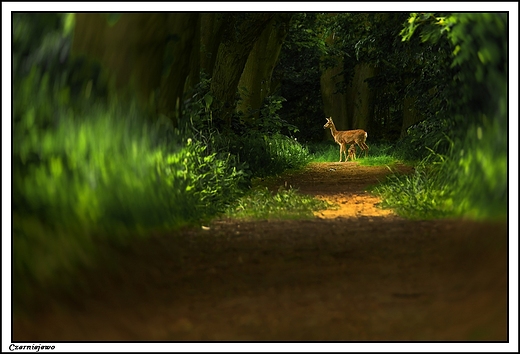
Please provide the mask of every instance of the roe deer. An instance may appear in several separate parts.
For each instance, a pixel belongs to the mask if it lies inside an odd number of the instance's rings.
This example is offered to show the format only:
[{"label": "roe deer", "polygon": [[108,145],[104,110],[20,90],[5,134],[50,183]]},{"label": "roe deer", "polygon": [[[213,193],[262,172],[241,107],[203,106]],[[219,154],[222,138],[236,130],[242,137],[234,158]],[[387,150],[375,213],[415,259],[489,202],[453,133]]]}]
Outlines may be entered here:
[{"label": "roe deer", "polygon": [[356,151],[355,144],[351,144],[350,148],[348,150],[348,156],[346,160],[348,161],[348,158],[352,159],[350,160],[352,161],[356,160]]},{"label": "roe deer", "polygon": [[338,131],[335,126],[332,120],[332,117],[329,118],[326,118],[327,122],[324,126],[324,129],[329,128],[331,129],[331,133],[335,140],[340,146],[340,158],[339,162],[341,162],[343,154],[345,154],[345,162],[347,159],[347,153],[346,144],[357,144],[365,153],[366,157],[368,152],[369,147],[365,143],[367,136],[367,132],[361,129],[344,131]]}]

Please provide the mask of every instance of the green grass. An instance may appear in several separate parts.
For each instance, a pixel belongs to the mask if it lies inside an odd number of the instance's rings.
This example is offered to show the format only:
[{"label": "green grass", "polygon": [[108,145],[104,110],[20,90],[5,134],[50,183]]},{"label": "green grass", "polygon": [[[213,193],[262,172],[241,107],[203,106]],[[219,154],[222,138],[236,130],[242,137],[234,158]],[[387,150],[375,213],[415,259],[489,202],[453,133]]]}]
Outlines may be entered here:
[{"label": "green grass", "polygon": [[229,208],[225,215],[230,218],[254,220],[263,219],[302,219],[314,217],[313,211],[323,210],[331,206],[327,202],[302,194],[291,188],[287,189],[280,187],[276,193],[273,193],[266,187],[259,186],[254,188]]},{"label": "green grass", "polygon": [[386,181],[370,189],[372,193],[381,196],[382,200],[381,207],[386,208],[390,208],[395,211],[398,215],[411,219],[427,219],[444,218],[454,215],[454,206],[450,191],[439,188],[439,184],[437,179],[438,173],[434,167],[425,163],[416,166],[413,174],[407,175],[390,175]]},{"label": "green grass", "polygon": [[332,142],[324,142],[322,143],[309,145],[309,149],[311,156],[311,162],[335,162],[339,160],[339,145]]},{"label": "green grass", "polygon": [[[358,146],[356,154],[357,159],[354,161],[361,165],[368,166],[379,166],[390,165],[399,162],[400,160],[392,154],[392,147],[387,144],[372,144],[371,143],[367,158]],[[314,144],[308,147],[311,154],[310,162],[335,162],[339,161],[339,145],[333,142],[325,142],[327,143]],[[344,155],[342,159],[344,161]]]},{"label": "green grass", "polygon": [[402,176],[392,176],[384,183],[374,188],[373,192],[381,196],[383,201],[381,206],[393,209],[402,216],[413,219],[423,219],[463,217],[479,220],[503,220],[507,219],[508,203],[507,162],[507,140],[500,132],[504,130],[499,119],[470,128],[466,137],[463,141],[451,142],[451,148],[447,155],[441,155],[433,152],[417,165],[413,174]]},{"label": "green grass", "polygon": [[302,145],[295,140],[281,134],[274,134],[268,135],[255,132],[251,132],[244,135],[235,135],[219,138],[228,140],[218,144],[226,150],[237,156],[240,162],[247,164],[247,169],[250,174],[255,177],[261,177],[279,174],[288,169],[297,169],[303,167],[310,161],[311,157],[307,147]]}]

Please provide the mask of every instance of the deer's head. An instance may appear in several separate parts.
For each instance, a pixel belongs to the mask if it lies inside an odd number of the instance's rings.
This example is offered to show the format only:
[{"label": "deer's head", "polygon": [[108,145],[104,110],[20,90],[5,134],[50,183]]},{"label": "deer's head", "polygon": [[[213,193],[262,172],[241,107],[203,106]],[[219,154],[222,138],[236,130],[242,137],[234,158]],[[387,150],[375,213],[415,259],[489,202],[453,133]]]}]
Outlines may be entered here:
[{"label": "deer's head", "polygon": [[324,126],[324,130],[325,129],[332,127],[334,124],[331,117],[330,118],[326,118],[327,122]]}]

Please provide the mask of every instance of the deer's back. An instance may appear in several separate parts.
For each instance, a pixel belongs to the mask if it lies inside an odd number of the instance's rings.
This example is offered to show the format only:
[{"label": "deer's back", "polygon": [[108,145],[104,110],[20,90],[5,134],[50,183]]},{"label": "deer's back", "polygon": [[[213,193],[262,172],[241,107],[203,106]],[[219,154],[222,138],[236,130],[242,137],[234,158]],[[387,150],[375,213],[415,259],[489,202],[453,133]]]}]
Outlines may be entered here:
[{"label": "deer's back", "polygon": [[356,130],[342,131],[338,131],[337,135],[336,133],[335,139],[338,143],[343,144],[351,144],[357,142],[365,142],[366,138],[366,133],[363,129],[358,129]]}]

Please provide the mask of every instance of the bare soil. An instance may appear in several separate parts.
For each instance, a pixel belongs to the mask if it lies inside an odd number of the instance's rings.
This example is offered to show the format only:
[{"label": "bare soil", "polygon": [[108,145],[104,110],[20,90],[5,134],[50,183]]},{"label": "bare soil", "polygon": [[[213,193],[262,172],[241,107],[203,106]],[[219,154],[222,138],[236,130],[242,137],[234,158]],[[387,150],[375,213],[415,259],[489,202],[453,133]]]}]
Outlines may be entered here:
[{"label": "bare soil", "polygon": [[[164,341],[502,341],[508,340],[507,323],[507,225],[461,220],[409,221],[377,207],[379,200],[365,191],[366,187],[384,179],[390,171],[385,167],[361,167],[356,162],[311,164],[303,171],[282,176],[277,182],[295,187],[301,191],[336,203],[340,208],[320,212],[311,220],[289,221],[262,220],[258,221],[217,220],[203,229],[187,229],[171,234],[157,234],[113,251],[96,269],[82,271],[78,277],[83,279],[73,291],[47,289],[34,295],[41,300],[39,306],[13,319],[13,341],[130,341],[141,340]],[[402,173],[410,169],[400,165]]]}]

